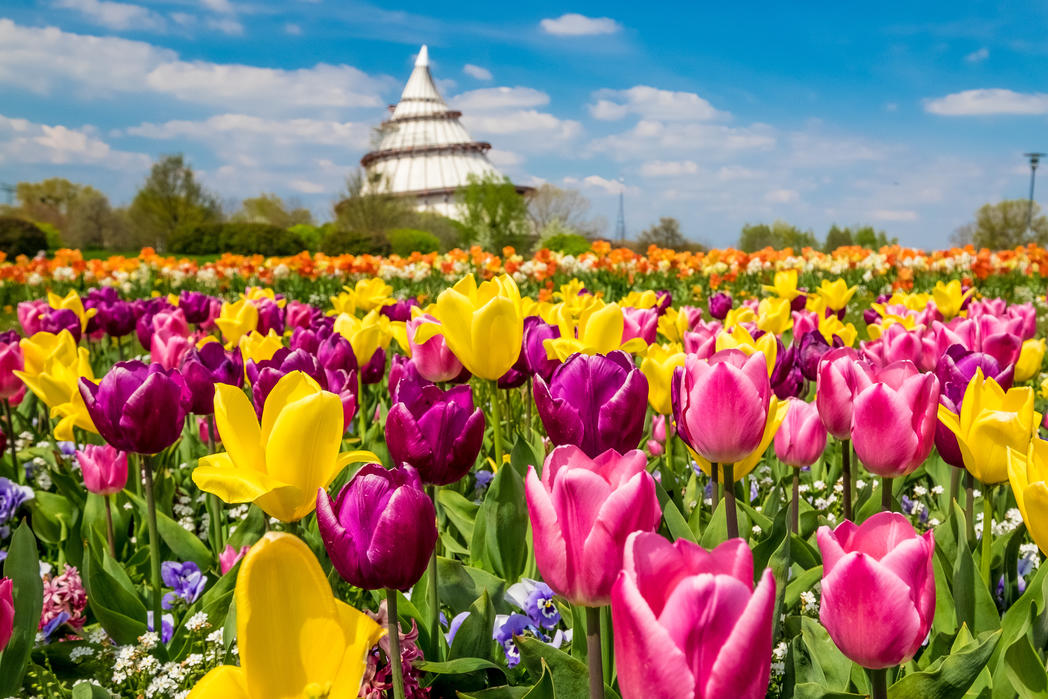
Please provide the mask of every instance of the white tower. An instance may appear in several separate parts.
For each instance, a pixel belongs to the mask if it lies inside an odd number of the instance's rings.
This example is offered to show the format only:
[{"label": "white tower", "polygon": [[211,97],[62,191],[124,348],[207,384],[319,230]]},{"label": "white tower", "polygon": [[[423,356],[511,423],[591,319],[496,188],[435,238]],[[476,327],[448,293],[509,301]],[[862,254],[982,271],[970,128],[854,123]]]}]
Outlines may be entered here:
[{"label": "white tower", "polygon": [[[469,177],[503,176],[487,159],[486,153],[491,147],[491,143],[474,141],[459,121],[462,112],[450,110],[435,86],[429,67],[427,46],[423,45],[418,53],[412,73],[390,118],[380,126],[381,139],[376,149],[368,153],[360,160],[366,174],[366,187],[385,189],[395,194],[417,198],[419,210],[429,211],[453,218],[459,218],[459,207],[455,201],[455,190],[468,184]],[[518,187],[521,194],[530,188]]]}]

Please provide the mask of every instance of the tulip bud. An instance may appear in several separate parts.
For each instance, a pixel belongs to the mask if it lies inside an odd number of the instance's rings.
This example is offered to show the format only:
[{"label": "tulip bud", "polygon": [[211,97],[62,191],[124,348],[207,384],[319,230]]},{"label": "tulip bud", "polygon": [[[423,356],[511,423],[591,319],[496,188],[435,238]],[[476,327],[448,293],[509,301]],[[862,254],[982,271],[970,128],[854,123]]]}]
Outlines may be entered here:
[{"label": "tulip bud", "polygon": [[11,578],[4,578],[0,579],[0,651],[4,650],[11,638],[13,631],[14,614],[15,614],[13,599],[13,582]]},{"label": "tulip bud", "polygon": [[827,432],[839,440],[850,439],[854,397],[861,389],[870,383],[869,375],[870,369],[868,365],[859,361],[857,353],[852,348],[842,347],[826,352],[819,364],[817,375],[816,406]]},{"label": "tulip bud", "polygon": [[245,545],[238,550],[231,545],[227,544],[224,550],[219,556],[220,570],[223,575],[229,572],[246,554],[251,547]]},{"label": "tulip bud", "polygon": [[926,639],[934,617],[936,593],[933,564],[934,550],[934,533],[929,531],[919,537],[906,517],[897,513],[879,512],[857,526],[846,519],[835,530],[823,525],[818,531],[817,539],[823,561],[822,593],[820,620],[834,642],[844,655],[866,669],[884,669],[908,662]]},{"label": "tulip bud", "polygon": [[474,408],[471,389],[467,384],[444,391],[433,385],[425,386],[401,382],[396,402],[390,409],[385,424],[386,443],[396,464],[414,466],[424,483],[444,485],[457,481],[472,468],[482,446],[485,421],[482,411]]},{"label": "tulip bud", "polygon": [[12,372],[24,370],[24,361],[19,341],[15,340],[14,342],[0,344],[0,400],[10,400],[25,389],[25,384]]},{"label": "tulip bud", "polygon": [[437,335],[420,344],[414,341],[416,330],[420,324],[438,322],[434,317],[428,314],[422,314],[406,322],[406,331],[411,353],[411,360],[420,375],[429,381],[436,382],[444,382],[452,380],[461,373],[463,368],[461,363],[448,347],[444,335]]},{"label": "tulip bud", "polygon": [[622,454],[614,450],[609,450],[592,459],[573,444],[555,448],[546,459],[541,478],[530,465],[526,481],[526,497],[534,535],[536,561],[544,579],[553,590],[573,603],[588,606],[602,606],[610,601],[612,585],[622,565],[622,551],[627,536],[634,531],[655,531],[662,516],[653,479],[646,469],[647,461],[642,452],[635,450]]},{"label": "tulip bud", "polygon": [[728,294],[724,292],[719,292],[708,298],[708,309],[712,317],[718,320],[723,320],[731,309],[733,304],[732,297]]},{"label": "tulip bud", "polygon": [[94,445],[88,444],[81,450],[76,451],[76,456],[81,468],[85,487],[88,491],[103,496],[115,494],[124,488],[128,479],[128,464],[127,453],[119,450],[110,445]]},{"label": "tulip bud", "polygon": [[812,465],[818,460],[825,448],[827,437],[826,431],[813,404],[796,398],[789,398],[788,412],[774,438],[775,450],[777,457],[788,465],[797,468]]},{"label": "tulip bud", "polygon": [[366,589],[390,588],[406,591],[419,580],[429,562],[437,537],[434,505],[423,491],[416,471],[409,466],[387,470],[375,463],[364,466],[342,490],[334,502],[322,488],[318,492],[316,510],[318,526],[326,549],[336,570],[350,584]]}]

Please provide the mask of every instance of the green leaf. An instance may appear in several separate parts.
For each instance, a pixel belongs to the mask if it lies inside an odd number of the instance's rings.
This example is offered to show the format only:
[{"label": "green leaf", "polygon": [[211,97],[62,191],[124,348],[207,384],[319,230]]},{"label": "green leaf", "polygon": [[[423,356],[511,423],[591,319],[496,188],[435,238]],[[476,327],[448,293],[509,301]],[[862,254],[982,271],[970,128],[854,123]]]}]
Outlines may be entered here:
[{"label": "green leaf", "polygon": [[251,504],[245,518],[237,524],[235,531],[230,534],[227,544],[238,550],[246,545],[251,546],[261,538],[265,532],[266,515],[257,505]]},{"label": "green leaf", "polygon": [[866,699],[869,695],[863,694],[850,693],[845,691],[837,691],[829,690],[823,686],[813,683],[802,683],[796,685],[794,689],[794,699]]},{"label": "green leaf", "polygon": [[43,589],[35,538],[28,524],[23,520],[13,535],[3,567],[3,576],[12,579],[14,614],[12,635],[0,658],[0,696],[14,696],[18,693],[34,643],[42,609]]},{"label": "green leaf", "polygon": [[793,640],[794,673],[798,684],[809,682],[831,691],[846,691],[849,686],[852,662],[842,654],[829,636],[827,631],[816,620],[809,617],[801,617],[801,634]]},{"label": "green leaf", "polygon": [[1046,673],[1044,663],[1032,646],[1028,636],[1023,636],[1009,647],[1005,653],[1004,658],[1006,674],[1010,688],[1022,699],[1035,698],[1042,699],[1048,696],[1048,673]]},{"label": "green leaf", "polygon": [[[532,676],[541,676],[543,662],[548,666],[553,678],[553,684],[559,697],[588,697],[589,685],[588,668],[578,659],[533,637],[519,635],[515,640],[521,655],[521,662]],[[618,699],[618,695],[609,687],[605,685],[604,690],[605,699]]]},{"label": "green leaf", "polygon": [[459,493],[448,488],[439,488],[437,496],[438,503],[442,511],[461,536],[464,541],[469,542],[473,540],[474,523],[479,509],[478,505],[472,502]]},{"label": "green leaf", "polygon": [[672,540],[683,539],[695,542],[696,537],[688,523],[662,486],[656,482],[656,494],[663,511],[663,520]]},{"label": "green leaf", "polygon": [[83,563],[83,580],[90,608],[108,634],[118,643],[124,645],[137,643],[137,638],[147,631],[146,621],[147,617],[146,608],[136,594],[127,590],[132,585],[119,564],[108,557],[108,553],[102,551],[102,560],[109,559],[106,563],[100,563],[98,558],[90,552],[85,556]]},{"label": "green leaf", "polygon": [[34,499],[29,501],[29,506],[32,513],[31,521],[34,532],[40,540],[50,544],[60,544],[68,538],[77,521],[78,511],[68,499],[59,494],[43,491],[36,491]]},{"label": "green leaf", "polygon": [[821,581],[823,569],[821,565],[804,571],[793,580],[787,584],[786,589],[784,602],[786,609],[791,609],[799,603],[800,594],[805,591],[813,589],[816,583]]},{"label": "green leaf", "polygon": [[73,688],[72,693],[72,699],[118,699],[117,695],[112,694],[100,686],[86,682],[82,682]]},{"label": "green leaf", "polygon": [[437,556],[439,598],[442,604],[455,612],[466,610],[480,596],[482,591],[486,591],[497,612],[502,613],[510,613],[509,605],[505,600],[506,583],[501,579],[484,570],[464,565],[459,561]]},{"label": "green leaf", "polygon": [[556,699],[557,695],[554,686],[552,675],[544,658],[541,662],[541,678],[528,693],[524,695],[524,699]]},{"label": "green leaf", "polygon": [[469,614],[462,623],[455,635],[449,653],[449,659],[454,660],[460,658],[483,659],[488,660],[492,659],[493,629],[495,612],[486,589],[481,595],[470,607]]},{"label": "green leaf", "polygon": [[531,689],[527,687],[521,687],[501,686],[468,693],[458,692],[457,694],[460,699],[522,699]]},{"label": "green leaf", "polygon": [[436,662],[424,661],[415,663],[415,667],[423,671],[435,674],[465,674],[481,670],[491,669],[502,672],[502,668],[489,660],[473,657],[464,657],[442,662]]},{"label": "green leaf", "polygon": [[500,468],[491,483],[477,514],[470,548],[474,557],[472,563],[497,575],[508,583],[516,582],[525,568],[527,552],[526,534],[529,526],[523,479],[515,469]]},{"label": "green leaf", "polygon": [[[177,558],[182,561],[192,561],[198,565],[201,570],[208,570],[215,564],[211,553],[207,547],[195,534],[188,531],[170,517],[162,512],[156,511],[157,523],[159,536]],[[142,517],[147,518],[147,509],[145,501],[132,493],[127,494],[137,506]]]},{"label": "green leaf", "polygon": [[[1001,632],[995,631],[982,634],[979,639],[970,641],[943,657],[937,659],[924,671],[910,673],[893,684],[889,689],[890,699],[946,699],[963,697],[985,666],[1000,638]],[[1039,670],[1044,676],[1043,665]]]}]

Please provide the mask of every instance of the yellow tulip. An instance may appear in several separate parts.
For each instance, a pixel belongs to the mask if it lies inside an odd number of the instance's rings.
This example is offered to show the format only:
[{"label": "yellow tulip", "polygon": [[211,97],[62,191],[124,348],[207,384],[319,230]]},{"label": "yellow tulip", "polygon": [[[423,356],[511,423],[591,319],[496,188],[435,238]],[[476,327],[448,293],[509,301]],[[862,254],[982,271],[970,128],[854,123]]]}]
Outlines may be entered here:
[{"label": "yellow tulip", "polygon": [[931,294],[925,293],[910,293],[906,294],[896,292],[889,298],[888,305],[900,305],[912,311],[918,312],[925,311],[929,303],[934,303],[934,298]]},{"label": "yellow tulip", "polygon": [[961,280],[954,279],[947,283],[938,281],[932,292],[932,297],[936,306],[941,314],[948,320],[959,314],[962,306],[966,299],[974,292],[974,287],[962,292]]},{"label": "yellow tulip", "polygon": [[658,301],[658,296],[654,290],[646,290],[644,291],[631,291],[624,297],[618,301],[620,307],[643,309],[651,308],[657,305]]},{"label": "yellow tulip", "polygon": [[343,432],[343,407],[337,395],[322,390],[315,380],[300,371],[294,371],[279,379],[266,400],[260,425],[253,406],[242,390],[225,384],[216,384],[215,403],[215,425],[227,451],[201,458],[192,475],[193,481],[201,490],[215,494],[228,504],[253,502],[270,515],[285,522],[297,521],[314,511],[318,489],[327,487],[348,463],[379,460],[366,450],[339,454]]},{"label": "yellow tulip", "polygon": [[554,292],[554,296],[561,301],[569,301],[579,297],[581,292],[585,289],[585,284],[576,278],[573,278],[571,281],[560,286],[558,291]]},{"label": "yellow tulip", "polygon": [[245,362],[249,360],[256,362],[272,359],[278,350],[284,348],[282,337],[276,333],[274,329],[270,328],[266,336],[254,330],[241,337],[238,344],[242,355]]},{"label": "yellow tulip", "polygon": [[523,340],[523,314],[521,298],[517,285],[510,276],[503,274],[478,286],[474,277],[470,274],[438,296],[436,316],[440,324],[422,324],[416,331],[415,342],[421,344],[437,334],[443,334],[448,347],[469,371],[480,378],[496,380],[508,371],[519,357]]},{"label": "yellow tulip", "polygon": [[344,292],[330,299],[333,307],[329,315],[338,315],[344,313],[351,315],[369,312],[395,303],[392,297],[393,288],[379,277],[358,280],[354,287],[344,286]]},{"label": "yellow tulip", "polygon": [[[749,474],[761,460],[764,454],[772,442],[789,409],[789,402],[772,396],[769,404],[765,428],[759,446],[743,459],[734,465],[733,477],[736,482]],[[708,476],[713,472],[711,463],[687,447],[689,451],[702,471]],[[719,477],[723,480],[724,472],[721,468]]]},{"label": "yellow tulip", "polygon": [[219,316],[215,321],[226,341],[227,350],[238,346],[241,337],[257,329],[259,318],[258,308],[249,300],[243,298],[233,303],[223,303]]},{"label": "yellow tulip", "polygon": [[723,322],[724,329],[730,329],[743,323],[757,323],[757,316],[753,309],[748,306],[740,306],[729,310]]},{"label": "yellow tulip", "polygon": [[679,345],[650,345],[640,366],[640,370],[648,380],[648,395],[649,403],[656,412],[663,415],[672,415],[671,386],[675,367],[684,366],[686,356]]},{"label": "yellow tulip", "polygon": [[825,303],[826,307],[834,311],[838,311],[846,306],[859,287],[849,287],[844,279],[839,278],[831,282],[825,279],[821,282],[820,287],[814,291]]},{"label": "yellow tulip", "polygon": [[791,303],[787,298],[776,297],[762,299],[759,304],[757,319],[758,327],[768,333],[780,335],[790,329],[793,325]]},{"label": "yellow tulip", "polygon": [[277,299],[275,290],[270,287],[257,287],[253,286],[247,288],[243,294],[241,294],[241,298],[250,301],[267,300],[275,302],[279,308],[283,308],[286,304],[286,299]]},{"label": "yellow tulip", "polygon": [[969,383],[965,391],[959,416],[940,404],[938,411],[939,421],[955,434],[966,469],[987,486],[1008,480],[1007,454],[1010,448],[1025,454],[1037,433],[1041,416],[1034,411],[1034,390],[1029,387],[1014,387],[1005,392],[994,379],[984,377],[981,369],[977,369],[976,374]]},{"label": "yellow tulip", "polygon": [[86,330],[86,327],[90,318],[97,314],[97,309],[94,308],[85,310],[82,300],[77,291],[71,289],[63,298],[52,292],[48,292],[48,305],[52,308],[59,310],[65,309],[73,311],[79,319],[82,332]]},{"label": "yellow tulip", "polygon": [[77,346],[71,333],[66,329],[57,334],[40,332],[20,341],[24,359],[24,370],[14,372],[33,393],[51,409],[51,417],[61,418],[54,429],[54,435],[58,440],[73,441],[73,428],[77,427],[97,434],[97,430],[86,408],[79,387],[79,380],[82,376],[94,382],[88,349]]},{"label": "yellow tulip", "polygon": [[362,367],[368,363],[379,348],[386,350],[392,340],[394,331],[389,318],[376,310],[372,310],[361,319],[347,313],[342,313],[335,319],[334,330],[343,336],[350,342],[358,363]]},{"label": "yellow tulip", "polygon": [[1043,552],[1048,552],[1048,481],[1048,441],[1036,437],[1030,444],[1026,453],[1010,448],[1007,453],[1008,463],[1008,478],[1020,512],[1032,539]]},{"label": "yellow tulip", "polygon": [[285,697],[326,697],[330,699],[354,699],[358,694],[369,653],[386,631],[374,620],[336,598],[319,563],[309,547],[298,538],[288,533],[268,532],[256,543],[243,559],[235,587],[236,619],[240,666],[223,665],[211,670],[198,682],[189,695],[190,699],[281,699]]},{"label": "yellow tulip", "polygon": [[779,271],[775,273],[772,285],[762,285],[763,291],[789,301],[804,293],[798,290],[797,286],[798,282],[798,270],[794,269]]},{"label": "yellow tulip", "polygon": [[1048,398],[1048,377],[1044,378],[1040,385],[1039,395],[1043,398]]},{"label": "yellow tulip", "polygon": [[749,331],[743,325],[735,325],[730,332],[721,331],[717,336],[715,348],[717,352],[727,349],[737,349],[749,355],[759,351],[764,354],[767,364],[769,377],[774,370],[777,354],[777,348],[776,337],[770,333],[765,333],[755,340]]},{"label": "yellow tulip", "polygon": [[621,308],[616,302],[599,306],[591,305],[579,318],[576,338],[574,328],[564,322],[560,326],[561,337],[544,340],[548,358],[556,358],[563,362],[574,353],[593,354],[606,354],[611,351],[622,350],[629,353],[642,352],[647,348],[647,344],[642,338],[632,338],[623,343],[624,319]]},{"label": "yellow tulip", "polygon": [[857,331],[852,323],[845,324],[835,316],[833,315],[820,317],[818,327],[820,333],[829,344],[833,345],[833,336],[836,335],[849,347],[853,346],[857,338]]},{"label": "yellow tulip", "polygon": [[1046,350],[1046,339],[1030,339],[1023,342],[1020,354],[1014,370],[1014,381],[1019,382],[1028,381],[1039,373],[1043,362]]}]

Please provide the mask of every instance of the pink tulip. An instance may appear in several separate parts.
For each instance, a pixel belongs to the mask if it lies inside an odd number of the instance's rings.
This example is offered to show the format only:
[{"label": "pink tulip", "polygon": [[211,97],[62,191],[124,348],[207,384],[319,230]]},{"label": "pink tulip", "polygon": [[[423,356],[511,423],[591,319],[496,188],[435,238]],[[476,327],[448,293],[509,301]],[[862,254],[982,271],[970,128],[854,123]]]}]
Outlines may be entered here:
[{"label": "pink tulip", "polygon": [[694,329],[702,320],[703,310],[699,307],[685,305],[679,308],[679,314],[686,316],[686,323],[689,330]]},{"label": "pink tulip", "polygon": [[654,533],[634,533],[627,539],[622,570],[613,588],[611,606],[616,664],[622,699],[755,699],[764,698],[769,684],[776,582],[770,569],[765,570],[755,590],[751,550],[742,539],[731,539],[709,552],[684,538],[671,543]]},{"label": "pink tulip", "polygon": [[4,578],[0,579],[0,651],[3,651],[9,642],[13,632],[13,624],[15,611],[13,601],[13,583],[12,578]]},{"label": "pink tulip", "polygon": [[47,301],[42,299],[35,300],[18,303],[16,310],[18,319],[23,329],[24,335],[28,337],[40,331],[42,328],[41,316],[50,308]]},{"label": "pink tulip", "polygon": [[1018,330],[1020,337],[1023,341],[1034,338],[1037,332],[1037,326],[1036,311],[1032,303],[1028,303],[1012,305],[1008,307],[1007,316],[1012,319],[1017,318],[1021,321]]},{"label": "pink tulip", "polygon": [[700,321],[693,331],[684,331],[683,336],[683,344],[685,353],[704,359],[711,357],[716,351],[716,339],[721,327],[720,322],[712,321],[708,323]]},{"label": "pink tulip", "polygon": [[407,335],[411,351],[411,360],[422,377],[433,382],[444,382],[452,380],[461,374],[464,366],[448,347],[443,335],[436,335],[420,345],[414,342],[415,333],[418,326],[426,322],[437,323],[436,318],[428,314],[422,314],[406,322]]},{"label": "pink tulip", "polygon": [[[209,437],[211,436],[209,419],[205,417],[197,417],[198,427],[198,432],[200,439],[203,444],[209,444]],[[215,429],[214,440],[217,446],[221,441],[217,428]]]},{"label": "pink tulip", "polygon": [[156,314],[152,319],[153,333],[153,340],[155,344],[157,337],[168,339],[174,336],[179,336],[184,338],[189,336],[189,327],[183,311],[179,308],[172,308]]},{"label": "pink tulip", "polygon": [[[916,365],[923,363],[923,346],[922,342],[923,326],[913,330],[907,330],[901,323],[893,323],[884,329],[879,339],[872,342],[862,342],[863,356],[877,366],[884,366],[896,361],[907,360],[911,361]],[[929,369],[934,368],[934,364]]]},{"label": "pink tulip", "polygon": [[124,488],[128,479],[128,464],[127,453],[108,445],[103,446],[88,444],[81,450],[76,450],[76,456],[82,470],[84,484],[87,490],[93,493],[104,496],[115,494]]},{"label": "pink tulip", "polygon": [[871,473],[886,477],[895,477],[910,474],[927,458],[934,443],[940,387],[934,374],[921,374],[911,362],[905,361],[895,363],[877,371],[872,382],[856,394],[850,435],[858,458]]},{"label": "pink tulip", "polygon": [[183,360],[188,352],[195,346],[192,339],[180,335],[155,333],[152,339],[150,352],[151,362],[160,364],[167,370],[180,368]]},{"label": "pink tulip", "polygon": [[290,331],[297,328],[309,329],[312,320],[317,311],[314,307],[309,304],[293,300],[287,303],[285,309],[286,329]]},{"label": "pink tulip", "polygon": [[818,322],[819,318],[817,313],[804,310],[792,311],[793,323],[793,338],[802,338],[810,332],[818,329]]},{"label": "pink tulip", "polygon": [[652,438],[647,441],[649,453],[653,456],[659,456],[664,453],[666,447],[664,447],[667,435],[667,420],[665,415],[654,415],[652,422]]},{"label": "pink tulip", "polygon": [[688,355],[685,366],[676,368],[671,387],[677,430],[683,440],[696,452],[712,463],[731,464],[740,461],[758,447],[765,430],[771,394],[771,389],[765,357],[759,351],[749,356],[738,350],[723,350],[706,360]]},{"label": "pink tulip", "polygon": [[628,535],[635,531],[655,531],[661,517],[661,509],[656,496],[654,479],[646,470],[646,458],[642,452],[634,450],[622,454],[610,449],[592,459],[575,445],[563,445],[554,449],[546,459],[541,478],[530,465],[526,481],[526,498],[532,526],[536,561],[543,578],[553,590],[575,604],[597,606],[609,604],[612,586],[622,566],[623,547]]},{"label": "pink tulip", "polygon": [[935,584],[933,567],[934,537],[932,530],[919,537],[905,516],[890,512],[879,512],[858,526],[845,520],[834,531],[824,525],[818,530],[817,539],[823,561],[822,596],[820,620],[839,649],[851,660],[868,669],[882,669],[909,662],[928,635],[935,609]]},{"label": "pink tulip", "polygon": [[11,342],[9,343],[0,343],[0,399],[9,400],[25,390],[25,386],[21,379],[14,375],[14,371],[20,371],[24,369],[23,357],[19,342]]},{"label": "pink tulip", "polygon": [[825,447],[827,439],[827,432],[821,421],[818,411],[813,404],[796,398],[789,398],[789,409],[774,439],[775,451],[779,459],[788,465],[797,468],[814,464],[820,457]]},{"label": "pink tulip", "polygon": [[654,308],[642,309],[625,306],[622,310],[624,321],[622,340],[623,344],[630,339],[639,338],[650,344],[655,343],[658,320],[658,313]]},{"label": "pink tulip", "polygon": [[819,363],[817,373],[816,406],[821,419],[829,434],[840,440],[850,439],[853,405],[854,396],[870,382],[869,378],[870,368],[867,363],[859,361],[857,352],[851,348],[843,347],[833,349],[825,353]]},{"label": "pink tulip", "polygon": [[1021,350],[1023,326],[1024,322],[1023,318],[991,315],[985,313],[971,318],[964,319],[959,317],[950,322],[948,326],[964,346],[969,350],[982,352],[991,355],[1002,365],[1016,363]]},{"label": "pink tulip", "polygon": [[250,547],[246,545],[242,546],[239,550],[235,549],[232,545],[227,544],[224,550],[219,556],[220,569],[223,576],[229,572],[236,564],[248,551]]}]

